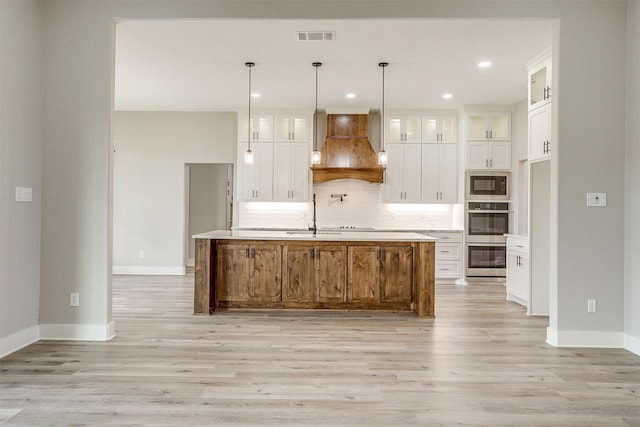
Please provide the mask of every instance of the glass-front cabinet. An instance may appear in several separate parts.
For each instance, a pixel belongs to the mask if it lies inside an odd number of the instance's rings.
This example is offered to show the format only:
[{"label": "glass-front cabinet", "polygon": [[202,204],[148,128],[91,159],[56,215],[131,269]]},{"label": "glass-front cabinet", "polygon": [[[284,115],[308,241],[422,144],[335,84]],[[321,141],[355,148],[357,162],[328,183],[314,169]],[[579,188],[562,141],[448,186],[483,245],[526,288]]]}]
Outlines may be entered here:
[{"label": "glass-front cabinet", "polygon": [[274,134],[273,129],[273,115],[252,115],[250,121],[250,130],[247,126],[247,116],[239,117],[239,126],[238,141],[247,141],[247,137],[251,137],[251,142],[272,142]]},{"label": "glass-front cabinet", "polygon": [[550,49],[542,53],[528,64],[528,107],[529,111],[551,102],[552,90],[552,66],[551,53]]},{"label": "glass-front cabinet", "polygon": [[417,143],[421,142],[421,116],[393,116],[386,119],[385,133],[386,138],[386,142],[395,143],[407,142],[410,143]]},{"label": "glass-front cabinet", "polygon": [[490,113],[471,113],[468,115],[467,138],[468,141],[511,141],[511,112],[492,112]]},{"label": "glass-front cabinet", "polygon": [[309,141],[309,117],[304,115],[276,115],[274,118],[274,138],[275,142],[302,142]]},{"label": "glass-front cabinet", "polygon": [[456,116],[423,116],[422,121],[422,143],[457,143],[456,132]]}]

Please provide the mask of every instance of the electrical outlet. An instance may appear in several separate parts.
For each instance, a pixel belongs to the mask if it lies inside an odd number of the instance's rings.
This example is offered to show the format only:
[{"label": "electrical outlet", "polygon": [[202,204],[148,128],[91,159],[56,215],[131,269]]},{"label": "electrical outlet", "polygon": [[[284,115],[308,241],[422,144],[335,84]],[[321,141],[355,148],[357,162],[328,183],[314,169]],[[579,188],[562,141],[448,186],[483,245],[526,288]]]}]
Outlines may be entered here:
[{"label": "electrical outlet", "polygon": [[145,254],[143,250],[140,250],[139,253],[139,258],[144,258],[145,256]]},{"label": "electrical outlet", "polygon": [[587,193],[587,206],[592,207],[606,207],[607,205],[607,194],[605,193]]},{"label": "electrical outlet", "polygon": [[596,300],[594,299],[590,299],[587,301],[588,303],[587,311],[591,313],[597,312],[596,311]]},{"label": "electrical outlet", "polygon": [[77,307],[80,305],[79,302],[79,293],[70,293],[70,306],[73,307]]}]

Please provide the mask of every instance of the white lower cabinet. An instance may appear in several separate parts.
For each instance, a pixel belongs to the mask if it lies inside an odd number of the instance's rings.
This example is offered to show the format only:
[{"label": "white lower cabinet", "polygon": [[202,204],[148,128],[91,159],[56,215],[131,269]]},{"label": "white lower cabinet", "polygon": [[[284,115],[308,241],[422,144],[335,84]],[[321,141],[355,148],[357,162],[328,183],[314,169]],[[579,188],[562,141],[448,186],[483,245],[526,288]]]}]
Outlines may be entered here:
[{"label": "white lower cabinet", "polygon": [[435,278],[437,283],[449,283],[463,277],[463,253],[462,230],[453,230],[451,231],[429,231],[425,234],[438,239],[435,246]]},{"label": "white lower cabinet", "polygon": [[523,236],[507,236],[507,258],[506,299],[518,303],[527,307],[529,300],[530,277],[529,274],[529,245],[528,238]]}]

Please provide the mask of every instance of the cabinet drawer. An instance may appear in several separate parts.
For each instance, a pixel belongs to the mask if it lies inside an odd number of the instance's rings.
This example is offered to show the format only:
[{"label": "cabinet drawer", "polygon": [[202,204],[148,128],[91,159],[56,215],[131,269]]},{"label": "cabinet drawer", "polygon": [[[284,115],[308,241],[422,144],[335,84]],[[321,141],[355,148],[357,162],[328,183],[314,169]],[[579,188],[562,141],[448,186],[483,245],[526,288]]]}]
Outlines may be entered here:
[{"label": "cabinet drawer", "polygon": [[435,247],[436,251],[435,256],[436,261],[441,260],[460,260],[462,253],[462,245],[458,243],[436,243]]},{"label": "cabinet drawer", "polygon": [[439,239],[438,243],[458,242],[461,243],[462,241],[462,232],[450,231],[428,231],[426,234],[432,237]]},{"label": "cabinet drawer", "polygon": [[507,240],[507,250],[510,251],[528,254],[529,252],[529,243],[528,239],[525,239],[509,237]]},{"label": "cabinet drawer", "polygon": [[435,279],[452,278],[457,278],[461,277],[462,269],[462,263],[459,261],[436,261],[435,266]]}]

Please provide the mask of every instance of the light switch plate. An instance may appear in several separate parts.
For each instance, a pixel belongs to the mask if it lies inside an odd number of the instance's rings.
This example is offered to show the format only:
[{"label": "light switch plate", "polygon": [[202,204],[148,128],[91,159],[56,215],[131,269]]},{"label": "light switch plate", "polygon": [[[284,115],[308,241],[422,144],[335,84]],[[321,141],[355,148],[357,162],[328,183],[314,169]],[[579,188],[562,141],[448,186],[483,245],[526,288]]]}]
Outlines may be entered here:
[{"label": "light switch plate", "polygon": [[592,207],[606,207],[607,205],[607,194],[605,193],[587,193],[587,203],[586,201],[587,206]]},{"label": "light switch plate", "polygon": [[18,202],[32,202],[32,188],[18,187],[16,187],[15,192],[15,200]]}]

